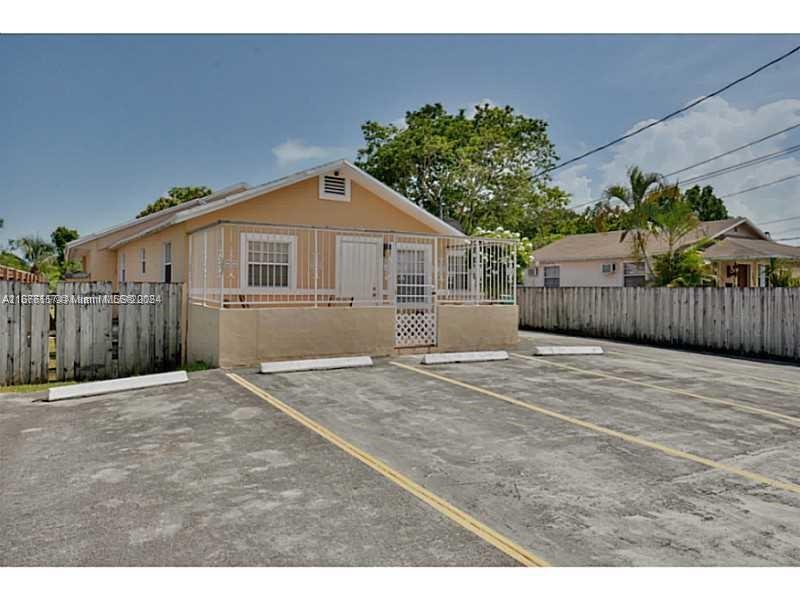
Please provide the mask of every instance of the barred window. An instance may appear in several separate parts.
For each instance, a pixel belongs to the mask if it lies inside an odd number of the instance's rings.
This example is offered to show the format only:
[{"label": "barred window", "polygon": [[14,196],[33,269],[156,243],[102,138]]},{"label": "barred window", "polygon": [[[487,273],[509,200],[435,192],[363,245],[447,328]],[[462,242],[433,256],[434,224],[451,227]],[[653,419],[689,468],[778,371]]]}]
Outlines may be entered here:
[{"label": "barred window", "polygon": [[644,262],[625,262],[623,266],[623,283],[624,287],[640,287],[645,285],[646,281],[646,268]]},{"label": "barred window", "polygon": [[544,267],[544,287],[552,288],[556,288],[560,287],[560,265],[549,265]]},{"label": "barred window", "polygon": [[294,236],[289,236],[258,234],[243,234],[243,270],[242,277],[244,286],[250,288],[276,288],[289,289],[295,287],[294,276],[295,260],[294,253],[295,243]]}]

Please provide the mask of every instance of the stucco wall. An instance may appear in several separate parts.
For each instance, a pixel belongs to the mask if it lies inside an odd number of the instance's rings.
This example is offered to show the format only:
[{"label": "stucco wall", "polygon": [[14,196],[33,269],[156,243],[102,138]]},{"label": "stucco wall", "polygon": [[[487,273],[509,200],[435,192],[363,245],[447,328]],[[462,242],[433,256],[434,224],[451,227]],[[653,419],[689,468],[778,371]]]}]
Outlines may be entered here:
[{"label": "stucco wall", "polygon": [[[303,307],[299,308],[229,309],[220,311],[219,338],[219,365],[224,367],[253,365],[266,360],[351,355],[385,356],[393,353],[395,330],[395,313],[393,307],[364,307],[322,308]],[[190,333],[194,326],[190,321],[189,325]]]},{"label": "stucco wall", "polygon": [[[558,263],[542,263],[538,269],[538,274],[535,278],[530,275],[530,269],[525,275],[525,285],[540,287],[544,287],[544,267],[551,264],[560,266],[560,287],[623,287],[623,262],[633,262],[619,259],[608,259],[606,260],[570,261]],[[614,263],[617,265],[615,273],[602,273],[602,264]]]},{"label": "stucco wall", "polygon": [[188,308],[188,328],[186,338],[186,360],[189,364],[200,360],[216,367],[219,363],[220,319],[220,311],[191,303]]},{"label": "stucco wall", "polygon": [[442,352],[505,349],[518,343],[518,307],[514,305],[442,305],[438,307],[437,324],[437,350]]}]

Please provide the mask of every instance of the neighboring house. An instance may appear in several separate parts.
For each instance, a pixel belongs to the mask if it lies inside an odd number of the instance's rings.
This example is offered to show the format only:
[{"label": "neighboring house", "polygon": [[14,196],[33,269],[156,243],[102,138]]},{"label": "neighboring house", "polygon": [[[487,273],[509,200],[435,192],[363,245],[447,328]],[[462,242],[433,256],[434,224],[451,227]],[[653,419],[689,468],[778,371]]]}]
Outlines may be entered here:
[{"label": "neighboring house", "polygon": [[[644,285],[647,277],[644,263],[633,257],[629,237],[620,242],[621,231],[605,232],[567,236],[535,251],[533,264],[524,275],[525,284],[540,287],[627,287]],[[746,218],[732,218],[723,220],[703,222],[681,242],[684,247],[706,237],[714,243],[703,251],[705,258],[714,264],[720,287],[756,287],[766,285],[766,269],[771,258],[790,260],[800,265],[800,247],[790,246],[771,241],[768,236]],[[653,255],[665,252],[666,246],[661,239],[653,239],[648,245],[648,252]]]},{"label": "neighboring house", "polygon": [[387,355],[409,348],[427,347],[442,350],[476,350],[502,347],[516,342],[515,264],[516,248],[513,242],[470,238],[343,159],[255,187],[239,184],[202,198],[82,238],[68,244],[68,258],[83,263],[82,280],[121,282],[184,282],[184,333],[187,358],[221,366],[250,365],[266,359],[353,354]]}]

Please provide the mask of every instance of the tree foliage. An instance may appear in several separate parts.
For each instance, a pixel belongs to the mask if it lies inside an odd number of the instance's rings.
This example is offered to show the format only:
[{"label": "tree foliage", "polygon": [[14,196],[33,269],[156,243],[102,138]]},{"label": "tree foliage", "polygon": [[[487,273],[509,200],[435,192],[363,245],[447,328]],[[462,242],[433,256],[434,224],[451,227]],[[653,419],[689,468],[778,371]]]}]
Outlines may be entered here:
[{"label": "tree foliage", "polygon": [[766,271],[766,278],[768,287],[800,287],[800,277],[794,276],[793,267],[797,264],[785,259],[770,258]]},{"label": "tree foliage", "polygon": [[534,173],[552,166],[557,157],[547,134],[545,121],[516,113],[512,107],[495,107],[487,104],[476,106],[474,115],[469,117],[463,108],[453,115],[437,102],[406,113],[404,126],[368,121],[362,125],[365,146],[359,150],[357,164],[363,169],[432,213],[457,220],[468,235],[479,227],[490,229],[502,226],[515,231],[533,230],[540,211],[566,206],[567,196],[561,190],[547,185],[547,178],[534,178]]},{"label": "tree foliage", "polygon": [[628,181],[626,185],[612,185],[605,190],[604,195],[605,200],[618,199],[627,207],[627,211],[622,215],[621,223],[623,227],[620,242],[629,237],[633,254],[644,261],[649,272],[654,271],[647,249],[647,245],[652,222],[651,216],[657,204],[664,201],[667,197],[675,195],[677,188],[673,186],[667,186],[659,174],[643,172],[639,167],[633,166],[627,170]]},{"label": "tree foliage", "polygon": [[46,275],[51,275],[57,267],[56,250],[54,246],[49,242],[37,235],[27,235],[14,240],[10,240],[10,246],[25,263],[25,269],[33,273],[40,273]]},{"label": "tree foliage", "polygon": [[676,187],[673,186],[661,191],[656,201],[652,202],[649,217],[651,225],[649,229],[653,237],[664,242],[667,250],[653,258],[653,277],[650,285],[673,287],[691,287],[714,284],[716,278],[711,266],[702,255],[702,249],[710,242],[706,238],[687,247],[685,241],[687,236],[696,229],[700,221],[692,207]]},{"label": "tree foliage", "polygon": [[137,219],[145,216],[192,200],[210,195],[213,191],[209,188],[204,186],[188,186],[186,187],[173,187],[168,192],[168,196],[159,198],[155,201],[149,204],[141,211],[136,216]]},{"label": "tree foliage", "polygon": [[58,226],[51,234],[51,242],[55,249],[57,259],[59,266],[63,269],[65,262],[65,250],[66,244],[79,238],[78,231],[64,226]]},{"label": "tree foliage", "polygon": [[721,220],[729,218],[729,214],[725,205],[722,199],[714,195],[712,186],[705,186],[701,189],[697,184],[684,192],[685,198],[695,213],[701,221]]}]

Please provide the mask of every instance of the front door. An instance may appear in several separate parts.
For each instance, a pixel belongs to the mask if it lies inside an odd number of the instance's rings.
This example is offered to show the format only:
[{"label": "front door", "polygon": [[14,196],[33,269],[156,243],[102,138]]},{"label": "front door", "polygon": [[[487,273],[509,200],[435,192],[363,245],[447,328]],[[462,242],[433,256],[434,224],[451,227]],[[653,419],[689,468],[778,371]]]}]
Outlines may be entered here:
[{"label": "front door", "polygon": [[434,298],[432,243],[401,243],[395,247],[395,265],[396,327],[396,347],[407,347],[431,346],[436,344],[436,310]]},{"label": "front door", "polygon": [[337,297],[341,300],[349,300],[353,306],[377,305],[382,299],[382,274],[383,270],[382,259],[383,238],[360,236],[337,236],[336,284]]},{"label": "front door", "polygon": [[750,277],[750,265],[744,264],[739,264],[736,266],[737,278],[737,286],[741,288],[745,287],[749,287]]}]

